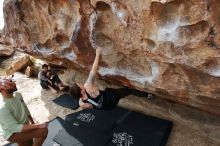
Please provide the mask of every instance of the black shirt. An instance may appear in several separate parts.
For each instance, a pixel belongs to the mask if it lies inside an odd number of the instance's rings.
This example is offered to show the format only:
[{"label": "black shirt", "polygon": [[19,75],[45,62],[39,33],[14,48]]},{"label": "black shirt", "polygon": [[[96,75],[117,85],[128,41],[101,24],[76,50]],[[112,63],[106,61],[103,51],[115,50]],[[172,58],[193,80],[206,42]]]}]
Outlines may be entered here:
[{"label": "black shirt", "polygon": [[85,103],[90,103],[93,107],[94,108],[103,109],[107,110],[112,109],[116,106],[119,100],[119,95],[118,97],[117,93],[107,90],[103,90],[105,91],[100,91],[100,94],[95,98],[91,97],[86,91],[86,93],[88,97],[88,99],[84,100],[81,101]]}]

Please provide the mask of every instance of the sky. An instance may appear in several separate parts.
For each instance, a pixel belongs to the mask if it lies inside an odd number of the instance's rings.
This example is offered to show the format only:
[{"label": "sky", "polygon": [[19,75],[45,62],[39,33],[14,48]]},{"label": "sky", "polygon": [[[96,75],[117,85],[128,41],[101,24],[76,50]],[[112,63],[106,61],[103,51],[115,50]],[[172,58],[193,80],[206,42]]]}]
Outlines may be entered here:
[{"label": "sky", "polygon": [[0,29],[3,29],[4,25],[3,12],[3,0],[0,0]]}]

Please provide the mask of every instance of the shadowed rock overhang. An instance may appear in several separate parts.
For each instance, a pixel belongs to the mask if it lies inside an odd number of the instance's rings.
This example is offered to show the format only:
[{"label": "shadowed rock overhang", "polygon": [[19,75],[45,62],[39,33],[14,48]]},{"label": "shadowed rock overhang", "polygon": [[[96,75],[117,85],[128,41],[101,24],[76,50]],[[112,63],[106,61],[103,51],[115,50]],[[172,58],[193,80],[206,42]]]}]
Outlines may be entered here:
[{"label": "shadowed rock overhang", "polygon": [[4,4],[5,34],[9,37],[13,39],[13,45],[23,51],[33,56],[52,63],[82,70],[89,71],[95,55],[94,49],[97,45],[103,47],[100,65],[98,72],[103,78],[116,80],[125,85],[156,94],[164,98],[199,108],[214,114],[220,115],[220,43],[220,19],[219,15],[220,11],[220,1],[216,0],[154,0],[150,1],[142,0],[69,0],[5,0]]}]

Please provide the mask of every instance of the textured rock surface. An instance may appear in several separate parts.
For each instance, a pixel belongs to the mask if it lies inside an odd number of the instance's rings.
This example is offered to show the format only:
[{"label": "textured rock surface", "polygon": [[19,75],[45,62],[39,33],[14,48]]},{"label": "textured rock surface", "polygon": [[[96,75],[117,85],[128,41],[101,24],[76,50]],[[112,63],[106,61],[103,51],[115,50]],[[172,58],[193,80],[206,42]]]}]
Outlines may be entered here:
[{"label": "textured rock surface", "polygon": [[0,57],[7,57],[11,56],[14,52],[14,50],[10,43],[6,40],[3,34],[2,30],[0,30]]},{"label": "textured rock surface", "polygon": [[17,57],[16,61],[12,62],[13,63],[9,66],[8,67],[6,70],[6,75],[8,75],[8,76],[13,74],[17,71],[24,69],[26,69],[27,66],[32,65],[32,61],[30,60],[30,56],[26,55],[22,56],[24,57],[18,58]]},{"label": "textured rock surface", "polygon": [[70,68],[76,68],[88,71],[94,58],[94,49],[97,45],[104,48],[99,73],[104,79],[113,79],[127,86],[131,86],[138,89],[154,93],[164,98],[186,104],[195,107],[220,115],[220,51],[220,19],[219,15],[220,11],[220,0],[110,0],[37,0],[5,0],[4,4],[5,32],[8,36],[13,38],[13,45],[32,55],[56,64],[63,65]]}]

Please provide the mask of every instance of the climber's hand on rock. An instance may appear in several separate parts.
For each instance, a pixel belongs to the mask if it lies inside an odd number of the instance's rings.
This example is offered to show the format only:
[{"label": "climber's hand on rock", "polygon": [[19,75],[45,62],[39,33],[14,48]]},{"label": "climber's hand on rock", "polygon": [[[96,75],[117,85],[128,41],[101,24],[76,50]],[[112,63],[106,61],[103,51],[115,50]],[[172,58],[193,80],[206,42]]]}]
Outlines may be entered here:
[{"label": "climber's hand on rock", "polygon": [[96,54],[101,54],[102,50],[102,48],[101,47],[97,47],[96,50]]}]

